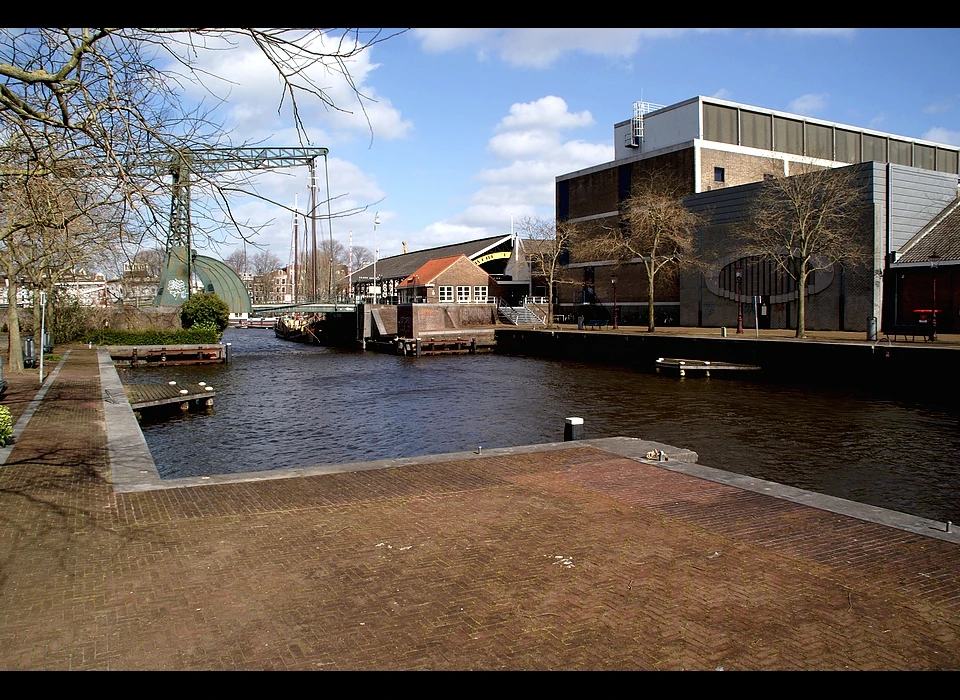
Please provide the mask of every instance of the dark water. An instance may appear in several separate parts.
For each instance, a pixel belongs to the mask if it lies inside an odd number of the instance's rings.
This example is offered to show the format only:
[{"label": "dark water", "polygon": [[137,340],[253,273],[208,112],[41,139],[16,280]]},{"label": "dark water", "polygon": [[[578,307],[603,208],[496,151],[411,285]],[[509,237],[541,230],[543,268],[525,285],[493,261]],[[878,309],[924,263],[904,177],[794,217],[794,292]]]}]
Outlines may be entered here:
[{"label": "dark water", "polygon": [[189,413],[142,424],[144,435],[164,478],[350,462],[559,441],[567,415],[584,417],[587,437],[633,436],[697,450],[702,464],[939,520],[960,521],[960,440],[955,410],[898,402],[855,391],[830,391],[718,377],[682,379],[609,367],[493,355],[417,358],[345,351],[283,342],[266,330],[228,330],[223,341],[234,344],[229,366],[121,370],[124,382],[205,381],[218,390],[214,409],[206,413]]}]

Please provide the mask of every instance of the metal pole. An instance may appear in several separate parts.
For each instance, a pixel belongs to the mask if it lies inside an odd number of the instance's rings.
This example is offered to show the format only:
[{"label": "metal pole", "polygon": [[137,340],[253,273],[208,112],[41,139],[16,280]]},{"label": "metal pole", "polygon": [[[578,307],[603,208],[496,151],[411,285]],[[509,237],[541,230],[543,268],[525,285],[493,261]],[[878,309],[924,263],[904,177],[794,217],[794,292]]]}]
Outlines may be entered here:
[{"label": "metal pole", "polygon": [[335,297],[334,246],[332,227],[331,196],[329,182],[328,160],[326,154],[324,157],[326,192],[326,198],[328,213],[328,228],[330,247],[330,262],[331,266],[330,273],[330,300],[333,301]]},{"label": "metal pole", "polygon": [[40,291],[40,297],[42,309],[41,316],[40,358],[40,362],[39,366],[40,370],[40,384],[43,385],[44,370],[43,366],[45,335],[45,292]]},{"label": "metal pole", "polygon": [[759,296],[753,296],[754,301],[755,321],[756,337],[759,337],[759,326],[758,310],[758,306]]},{"label": "metal pole", "polygon": [[377,263],[379,255],[379,249],[377,243],[377,227],[380,223],[378,211],[375,215],[374,226],[374,233],[375,255],[373,269],[374,286],[373,303],[377,303],[379,292],[377,273]]},{"label": "metal pole", "polygon": [[311,266],[312,270],[311,279],[311,301],[316,302],[318,299],[318,277],[317,254],[316,215],[316,182],[315,159],[310,161],[310,185],[311,203],[310,207],[311,227]]},{"label": "metal pole", "polygon": [[743,334],[743,314],[742,291],[742,272],[740,263],[737,263],[735,272],[736,278],[738,303],[737,334]]}]

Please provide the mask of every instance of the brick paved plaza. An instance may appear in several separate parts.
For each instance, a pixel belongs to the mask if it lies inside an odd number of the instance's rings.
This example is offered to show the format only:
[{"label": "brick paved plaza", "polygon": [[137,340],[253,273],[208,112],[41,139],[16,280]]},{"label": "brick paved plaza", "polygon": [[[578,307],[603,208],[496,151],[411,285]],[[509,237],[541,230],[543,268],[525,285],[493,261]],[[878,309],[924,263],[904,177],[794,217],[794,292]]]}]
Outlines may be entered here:
[{"label": "brick paved plaza", "polygon": [[[123,493],[112,490],[96,350],[75,346],[0,471],[0,669],[958,669],[960,662],[960,545],[672,471],[586,444],[568,443],[564,448],[345,473]],[[10,381],[4,404],[20,416],[38,389],[36,373]]]}]

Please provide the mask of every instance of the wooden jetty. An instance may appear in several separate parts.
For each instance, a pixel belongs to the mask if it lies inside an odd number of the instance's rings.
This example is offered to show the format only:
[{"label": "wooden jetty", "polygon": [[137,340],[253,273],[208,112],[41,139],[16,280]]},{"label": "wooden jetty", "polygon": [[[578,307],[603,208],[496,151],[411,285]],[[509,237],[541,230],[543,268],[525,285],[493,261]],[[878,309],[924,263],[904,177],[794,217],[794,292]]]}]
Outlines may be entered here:
[{"label": "wooden jetty", "polygon": [[684,378],[688,372],[699,373],[709,378],[711,372],[728,371],[754,371],[762,369],[756,365],[742,364],[691,359],[665,358],[659,358],[656,362],[656,370],[659,374],[663,370],[674,372]]},{"label": "wooden jetty", "polygon": [[211,407],[216,393],[211,387],[202,382],[195,385],[179,385],[172,381],[166,384],[128,384],[123,386],[132,409],[136,411],[147,408],[173,404],[178,404],[182,411],[188,410],[191,405],[201,407]]},{"label": "wooden jetty", "polygon": [[108,351],[115,364],[128,365],[134,367],[144,365],[163,366],[203,364],[223,364],[229,361],[226,345],[221,344],[211,344],[207,345],[197,345],[109,346]]},{"label": "wooden jetty", "polygon": [[396,338],[396,355],[410,355],[418,357],[435,355],[474,354],[485,352],[491,352],[496,348],[496,343],[482,338],[473,337],[469,338]]}]

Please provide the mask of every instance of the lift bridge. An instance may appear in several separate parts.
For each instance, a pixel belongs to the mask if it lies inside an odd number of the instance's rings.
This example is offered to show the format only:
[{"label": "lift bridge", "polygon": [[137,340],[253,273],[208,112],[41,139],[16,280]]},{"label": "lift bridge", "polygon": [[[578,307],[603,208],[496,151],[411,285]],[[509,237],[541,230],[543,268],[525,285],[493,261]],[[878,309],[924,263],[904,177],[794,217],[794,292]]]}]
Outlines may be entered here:
[{"label": "lift bridge", "polygon": [[[328,222],[332,246],[332,227],[329,209],[330,205],[327,149],[302,147],[229,148],[190,149],[162,154],[148,155],[138,163],[139,167],[164,168],[173,177],[169,227],[165,249],[166,257],[154,306],[178,306],[183,304],[191,295],[191,281],[194,274],[200,279],[206,292],[213,292],[225,300],[232,314],[251,314],[253,310],[246,287],[235,271],[220,260],[199,254],[193,249],[190,210],[192,181],[197,178],[205,178],[222,172],[264,170],[306,165],[310,168],[311,186],[316,184],[316,159],[323,157],[327,189]],[[292,311],[335,310],[329,307],[345,307],[341,310],[354,310],[354,305],[306,303],[288,309]],[[310,207],[314,250],[316,250],[316,187],[312,186]],[[314,264],[313,298],[318,299],[316,273]]]},{"label": "lift bridge", "polygon": [[300,303],[276,305],[256,305],[252,306],[251,316],[272,316],[278,314],[301,313],[308,314],[356,312],[358,304],[350,302],[304,302]]}]

